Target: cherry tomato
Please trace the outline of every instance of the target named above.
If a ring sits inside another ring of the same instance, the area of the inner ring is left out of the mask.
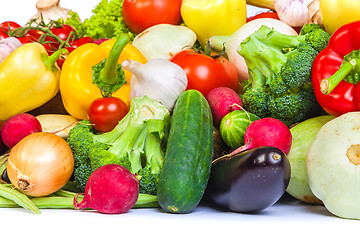
[[[72,40],[70,44],[74,49],[86,43],[93,43],[94,41],[95,40],[91,37],[89,36],[86,36],[82,37],[78,39]]]
[[[223,57],[214,58],[204,54],[195,52],[194,50],[183,50],[172,57],[171,61],[182,67],[187,75],[188,79],[188,84],[187,89],[194,89],[199,91],[206,97],[209,92],[213,89],[219,87],[228,87],[232,89],[237,92],[239,89],[239,82],[236,68],[233,64]]]
[[[124,0],[122,8],[122,12],[125,23],[133,33],[137,34],[154,25],[164,23],[177,25],[181,23],[182,20],[180,11],[182,0]]]
[[[40,38],[42,34],[43,34],[45,33],[39,30],[31,29],[29,29],[29,31],[24,35],[30,37],[34,39],[36,40],[34,41],[38,41]]]
[[[33,38],[29,36],[26,36],[22,37],[16,38],[23,44],[29,43],[36,42],[36,39]]]
[[[60,38],[61,40],[66,41],[71,33],[72,32],[76,33],[76,31],[72,26],[65,24],[64,24],[60,27],[52,27],[50,30],[53,34]],[[57,40],[52,37],[48,37],[44,40],[48,42],[49,42],[54,46],[58,47],[60,44]]]
[[[1,23],[0,22],[0,27],[4,28],[8,30],[9,28],[12,32],[13,31],[18,28],[22,26],[17,23],[12,21],[6,21]]]
[[[8,32],[7,34],[7,29],[3,28],[0,27],[0,41],[4,39],[9,37]]]
[[[89,120],[93,125],[94,129],[100,132],[107,132],[112,130],[118,123],[128,112],[129,110],[127,106],[120,98],[114,97],[107,97],[103,98],[99,98],[93,101],[89,108],[88,112],[88,116]]]

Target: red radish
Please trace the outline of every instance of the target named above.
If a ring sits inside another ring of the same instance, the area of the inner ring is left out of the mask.
[[[42,131],[42,127],[38,119],[34,116],[30,114],[26,113],[22,113],[15,115],[10,118],[6,120],[1,129],[1,136],[2,140],[7,147],[11,148],[16,145],[19,141],[28,135],[33,133],[40,132]]]
[[[290,150],[292,142],[292,135],[289,128],[281,121],[277,119],[271,118],[262,118],[251,123],[247,128],[245,132],[244,141],[246,143],[229,154],[235,154],[245,150],[247,150],[259,147],[268,146],[279,148],[281,150],[286,154],[288,154]]]
[[[97,168],[90,176],[85,188],[85,193],[79,193],[84,195],[84,200],[78,204],[77,199],[78,193],[74,198],[74,205],[76,209],[90,208],[98,211],[102,213],[113,214],[125,213],[133,207],[138,199],[139,191],[139,181],[136,176],[123,166],[115,164],[109,164]]]
[[[243,104],[241,99],[237,93],[232,89],[227,87],[219,87],[210,91],[208,95],[207,96],[207,100],[210,106],[212,112],[213,118],[214,123],[219,124],[224,116],[230,112],[234,111],[235,110],[243,110]]]

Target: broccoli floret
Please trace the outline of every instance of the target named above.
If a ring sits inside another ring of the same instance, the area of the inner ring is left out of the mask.
[[[92,172],[99,167],[108,164],[118,164],[123,166],[138,176],[141,193],[148,194],[156,194],[158,179],[160,173],[163,165],[163,151],[162,142],[168,130],[170,115],[169,111],[160,103],[145,96],[132,99],[129,112],[118,124],[112,131],[105,133],[96,133],[93,129],[88,120],[83,120],[69,132],[68,142],[73,152],[74,157],[83,160],[75,166],[74,176],[80,190],[84,190],[86,182],[89,176],[89,168]]]
[[[82,191],[84,191],[88,179],[92,173],[93,171],[90,165],[91,164],[85,163],[83,164],[81,164],[75,168],[73,173],[75,180],[76,187]]]
[[[238,52],[245,59],[249,72],[249,79],[243,86],[243,100],[245,109],[261,117],[271,117],[279,119],[289,126],[289,125],[313,116],[315,109],[322,113],[319,105],[313,92],[311,81],[311,71],[313,62],[317,54],[327,45],[330,35],[323,30],[319,25],[313,24],[308,24],[303,27],[302,35],[291,36],[282,34],[266,26],[262,26],[258,31],[251,35],[239,45]]]

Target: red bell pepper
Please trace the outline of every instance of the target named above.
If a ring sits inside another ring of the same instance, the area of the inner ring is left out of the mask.
[[[360,79],[360,21],[356,21],[340,27],[331,37],[327,47],[317,55],[313,63],[312,74],[312,82],[314,91],[317,99],[321,107],[329,114],[334,116],[338,116],[348,112],[360,110],[360,83],[358,83]]]

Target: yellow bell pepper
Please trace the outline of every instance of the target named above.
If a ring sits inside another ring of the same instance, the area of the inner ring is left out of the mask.
[[[117,65],[122,63],[125,59],[131,59],[142,63],[146,63],[146,59],[139,50],[128,42],[129,40],[128,36],[124,34],[117,40],[114,39],[105,41],[99,45],[92,43],[88,43],[80,46],[70,53],[64,62],[60,79],[60,90],[64,107],[69,114],[78,119],[88,119],[87,112],[92,102],[96,99],[104,96],[104,89],[100,89],[93,81],[96,77],[93,73],[93,66],[97,65],[105,59],[105,66],[101,71],[102,81],[108,81],[107,86],[115,86],[116,91],[110,90],[109,95],[120,98],[129,106],[130,102],[129,98],[130,90],[130,81],[132,74],[124,69],[122,74],[125,78],[126,83],[119,86],[113,83],[118,76],[116,69]]]
[[[325,30],[331,34],[335,32],[338,28],[346,24],[351,22],[360,20],[360,0],[320,0],[320,11]]]
[[[58,93],[59,89],[60,70],[56,64],[55,64],[61,53],[60,50],[49,56],[43,46],[39,43],[28,43],[19,47],[6,58],[0,65],[0,121],[4,121],[17,114],[29,111],[42,105],[54,97]]]
[[[208,39],[213,36],[218,35],[225,36],[233,33],[246,23],[247,15],[247,11],[246,0],[183,0],[181,7],[181,15],[186,26],[195,32],[200,43],[205,46]]]

